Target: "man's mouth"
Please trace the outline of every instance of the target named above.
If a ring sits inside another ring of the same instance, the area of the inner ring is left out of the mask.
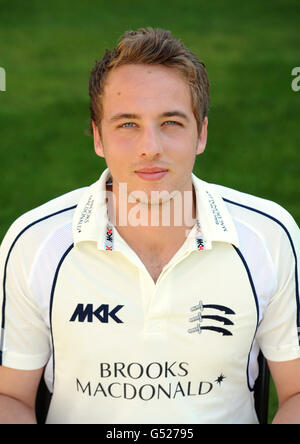
[[[168,169],[157,167],[147,167],[137,170],[135,170],[135,173],[141,178],[145,180],[157,180],[161,179],[168,173]]]

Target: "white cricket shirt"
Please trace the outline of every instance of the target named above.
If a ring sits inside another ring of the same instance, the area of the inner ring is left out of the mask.
[[[46,366],[46,383],[53,393],[47,423],[127,423],[132,424],[257,423],[253,398],[253,386],[258,373],[257,358],[260,348],[268,360],[283,361],[299,358],[299,264],[300,230],[290,215],[278,204],[220,186],[209,184],[192,175],[197,202],[197,222],[182,246],[162,271],[155,284],[139,257],[124,240],[108,219],[104,194],[111,173],[106,169],[95,184],[66,194],[21,216],[10,228],[1,246],[1,364],[8,367],[30,370]]]

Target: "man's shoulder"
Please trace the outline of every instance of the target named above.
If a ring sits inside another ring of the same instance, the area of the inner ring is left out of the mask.
[[[74,212],[80,199],[83,195],[87,188],[86,187],[76,189],[54,198],[28,211],[17,218],[10,227],[2,243],[4,248],[6,244],[11,245],[18,239],[21,237],[30,241],[30,232],[35,238],[41,236],[41,238],[47,236],[52,231],[63,224],[71,224]]]
[[[291,214],[282,206],[274,201],[217,184],[211,184],[216,191],[225,203],[230,213],[234,218],[251,225],[251,224],[261,231],[265,228],[268,229],[270,223],[281,231],[282,229],[285,231],[294,230],[296,227],[296,223]]]

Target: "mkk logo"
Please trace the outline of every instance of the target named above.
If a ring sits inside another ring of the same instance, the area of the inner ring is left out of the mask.
[[[76,320],[79,322],[84,322],[86,321],[90,323],[94,321],[94,317],[102,323],[108,323],[110,319],[118,323],[123,323],[116,314],[124,305],[118,305],[109,312],[109,305],[105,304],[100,305],[97,309],[94,310],[93,304],[87,304],[85,307],[84,304],[78,304],[71,318],[70,317],[70,322],[75,322]]]

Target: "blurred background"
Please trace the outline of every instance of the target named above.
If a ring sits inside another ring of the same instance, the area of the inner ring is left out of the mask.
[[[208,144],[205,153],[197,158],[194,172],[203,179],[275,201],[287,209],[300,226],[300,93],[292,89],[292,69],[300,65],[300,4],[298,0],[254,0],[250,2],[214,0],[210,2],[202,0],[133,0],[129,2],[122,0],[53,0],[46,2],[35,0],[0,0],[0,66],[6,71],[6,92],[0,91],[0,203],[0,241],[12,222],[21,214],[57,196],[76,188],[88,185],[96,181],[106,165],[94,152],[92,138],[86,134],[89,124],[88,79],[95,60],[102,57],[106,48],[112,49],[125,30],[149,26],[168,29],[205,62],[211,83],[211,97]],[[276,408],[276,397],[271,386],[270,420]]]

